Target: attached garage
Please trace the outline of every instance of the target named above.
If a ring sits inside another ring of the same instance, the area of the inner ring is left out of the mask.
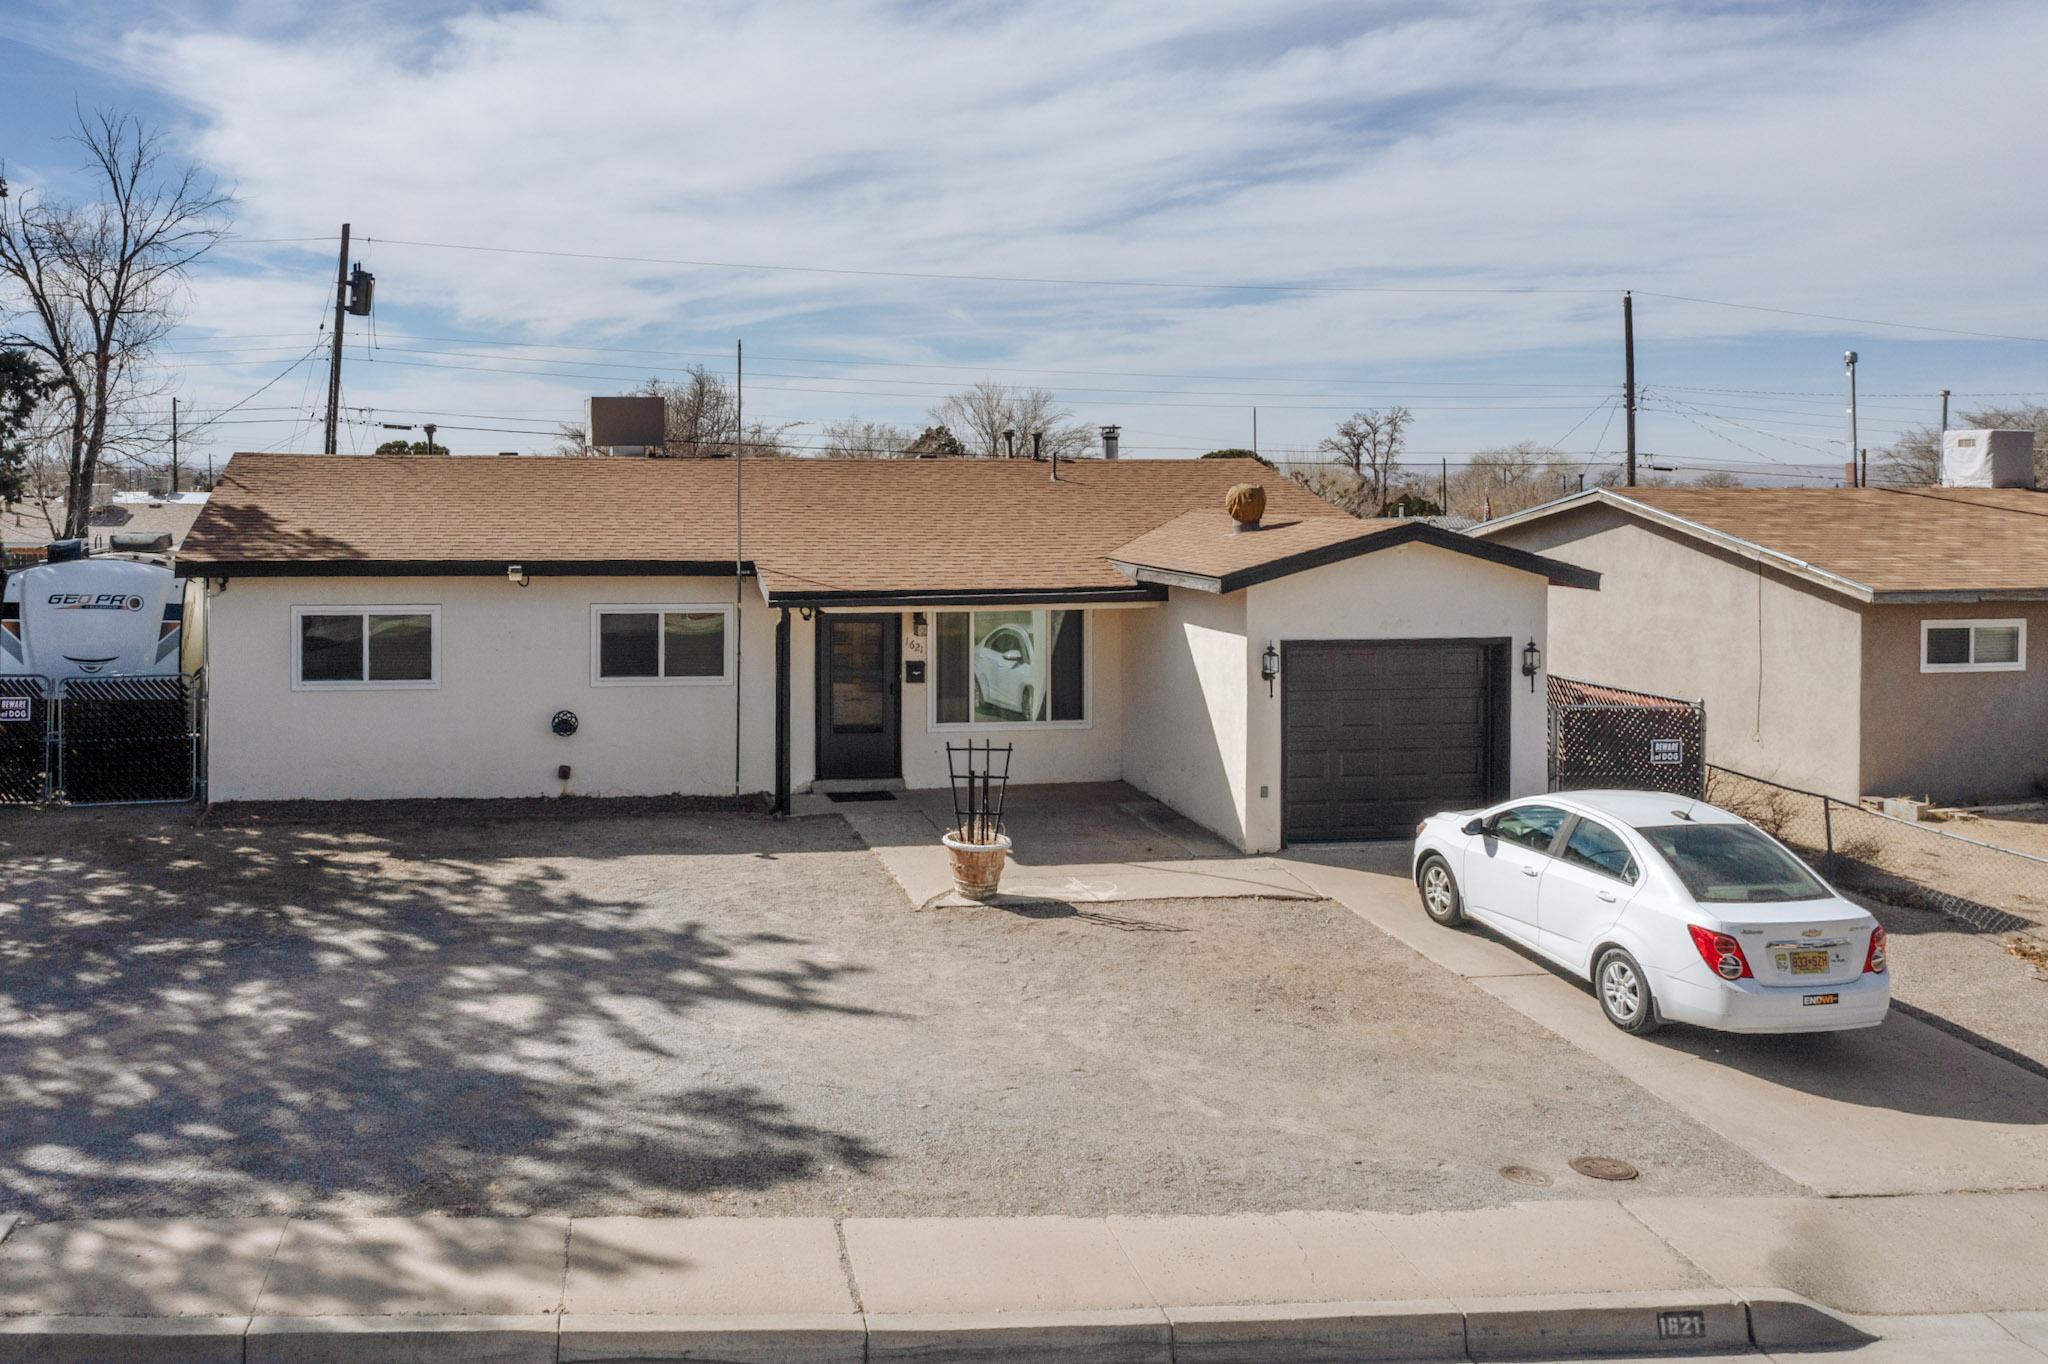
[[[1282,837],[1288,843],[1406,836],[1422,816],[1439,810],[1479,806],[1507,796],[1508,763],[1507,678],[1509,639],[1464,639],[1287,641],[1282,645]]]

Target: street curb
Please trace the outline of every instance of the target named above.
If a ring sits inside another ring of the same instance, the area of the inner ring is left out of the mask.
[[[1003,1312],[968,1314],[869,1314],[867,1318],[869,1364],[904,1361],[980,1364],[1024,1358],[1056,1364],[1174,1364],[1172,1329],[1165,1313],[1158,1307],[1070,1312]]]
[[[1167,1308],[1175,1364],[1280,1364],[1316,1360],[1466,1360],[1464,1314],[1449,1299],[1179,1308]]]
[[[816,1361],[821,1364],[862,1364],[867,1354],[867,1324],[859,1313],[797,1314],[746,1317],[646,1316],[566,1314],[560,1320],[560,1364],[635,1364],[640,1361],[715,1360],[723,1364],[782,1364],[786,1361]]]
[[[256,1317],[249,1321],[242,1364],[555,1364],[557,1359],[559,1319],[552,1315],[510,1316],[398,1316]]]
[[[1474,1360],[1630,1354],[1746,1351],[1750,1345],[1748,1316],[1742,1300],[1722,1289],[1696,1289],[1459,1299],[1454,1301],[1464,1317],[1467,1355]]]
[[[0,1364],[160,1364],[173,1359],[179,1364],[242,1364],[245,1333],[249,1320],[246,1316],[137,1318],[97,1317],[24,1316],[0,1319]]]
[[[29,1316],[0,1319],[0,1364],[555,1364],[650,1364],[686,1360],[773,1364],[819,1361],[975,1364],[1026,1357],[1065,1364],[1308,1364],[1323,1360],[1558,1359],[1856,1346],[1875,1338],[1810,1300],[1782,1289],[1761,1287],[1402,1301],[1298,1303],[1059,1312],[687,1316],[621,1315],[241,1317],[143,1318]]]

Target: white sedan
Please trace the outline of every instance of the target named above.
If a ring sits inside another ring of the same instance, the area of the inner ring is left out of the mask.
[[[1428,916],[1449,927],[1474,919],[1592,983],[1604,1013],[1618,1028],[1640,1035],[1668,1019],[1726,1031],[1771,1033],[1842,1030],[1878,1025],[1890,1006],[1885,931],[1870,914],[1843,898],[1776,840],[1733,813],[1679,796],[1643,791],[1579,791],[1511,801],[1482,811],[1433,814],[1418,826],[1412,870]]]

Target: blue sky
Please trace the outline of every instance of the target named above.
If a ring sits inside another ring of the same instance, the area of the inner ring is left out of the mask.
[[[374,330],[350,319],[343,448],[374,446],[384,424],[437,420],[458,452],[545,448],[583,398],[748,348],[748,412],[791,423],[798,444],[844,415],[915,425],[946,388],[980,377],[1053,388],[1082,420],[1120,423],[1127,452],[1169,455],[1250,442],[1254,406],[1265,451],[1307,451],[1351,407],[1408,404],[1418,463],[1527,438],[1601,468],[1621,449],[1619,290],[1636,289],[1642,449],[1682,469],[1741,468],[1770,483],[1842,461],[1841,352],[1858,349],[1867,445],[1934,418],[1943,386],[1963,408],[2048,389],[2048,346],[1706,305],[1693,298],[2016,337],[2045,335],[2048,101],[2037,78],[2048,13],[2039,3],[1865,4],[1217,3],[567,3],[521,5],[0,3],[0,154],[17,189],[65,189],[73,102],[137,110],[236,190],[238,236],[193,276],[187,319],[162,358],[196,419],[248,400],[196,438],[201,450],[317,448],[325,374],[311,361],[329,307],[336,225],[349,220],[379,285]],[[1344,286],[1330,292],[1006,283],[528,255],[476,247],[859,271],[1131,281]]]

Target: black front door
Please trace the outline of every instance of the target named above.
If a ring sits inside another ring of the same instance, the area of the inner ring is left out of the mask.
[[[818,619],[817,652],[817,766],[820,779],[890,778],[900,776],[899,727],[900,616],[893,614],[860,615],[821,614]]]

